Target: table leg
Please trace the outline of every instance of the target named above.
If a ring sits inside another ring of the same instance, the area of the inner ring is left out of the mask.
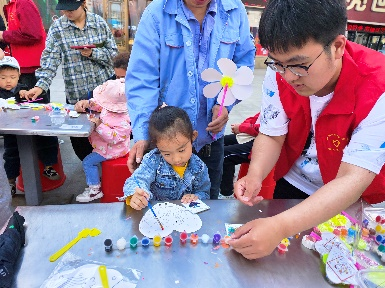
[[[39,205],[42,201],[42,188],[40,176],[39,165],[35,140],[36,137],[32,135],[17,135],[17,139],[20,159],[20,163],[22,168],[24,187],[25,192],[26,204],[29,206],[35,206]]]

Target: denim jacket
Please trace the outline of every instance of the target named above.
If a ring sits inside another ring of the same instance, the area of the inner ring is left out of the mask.
[[[138,185],[150,195],[150,199],[159,201],[170,200],[178,200],[182,198],[184,194],[194,194],[198,196],[200,200],[209,199],[210,188],[211,184],[209,179],[208,170],[205,164],[201,161],[199,157],[193,154],[190,159],[182,179],[173,169],[172,166],[165,161],[158,149],[154,149],[145,155],[140,166],[126,181],[123,188],[124,196],[118,199],[121,201],[125,200],[129,196],[133,195]]]
[[[142,15],[136,34],[126,76],[126,91],[129,113],[132,122],[134,141],[143,140],[148,140],[148,121],[152,112],[156,107],[164,102],[168,105],[176,106],[185,110],[188,114],[196,131],[204,130],[212,120],[212,108],[217,102],[217,98],[207,98],[207,109],[205,114],[206,126],[197,128],[197,123],[200,105],[199,101],[202,88],[198,85],[201,78],[198,74],[194,55],[193,34],[180,4],[181,0],[154,0],[146,9]],[[211,33],[208,55],[208,66],[218,70],[217,61],[221,58],[229,58],[239,67],[244,65],[254,69],[255,47],[250,34],[249,25],[244,5],[240,0],[216,0],[217,4],[214,27]],[[198,152],[201,147],[213,141],[212,137],[200,133],[193,145]],[[224,129],[215,137],[219,138],[223,136]],[[227,108],[229,113],[233,105]]]

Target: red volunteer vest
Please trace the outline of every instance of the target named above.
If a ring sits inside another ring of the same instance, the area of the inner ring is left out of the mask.
[[[353,131],[358,125],[369,113],[378,99],[385,91],[385,84],[384,77],[385,73],[384,56],[377,52],[352,42],[347,41],[341,72],[332,100],[325,108],[317,120],[315,138],[321,175],[325,184],[335,179],[343,156],[343,150],[350,140]],[[287,135],[278,161],[275,170],[275,180],[280,179],[287,173],[302,152],[311,127],[311,119],[309,98],[298,95],[292,87],[277,73],[277,79],[280,98],[285,111],[290,120]],[[385,200],[385,166],[362,195],[363,199],[370,203],[377,203]]]
[[[42,52],[45,48],[46,35],[43,24],[40,17],[40,27],[43,37],[40,42],[30,45],[10,44],[12,56],[17,59],[21,67],[40,67],[40,59]],[[11,0],[10,3],[4,6],[4,11],[7,18],[8,26],[9,31],[16,30],[20,29],[20,25],[19,20],[17,16],[16,9],[16,5],[17,0]],[[37,8],[34,4],[35,9],[37,10]],[[27,1],[33,1],[29,0]]]

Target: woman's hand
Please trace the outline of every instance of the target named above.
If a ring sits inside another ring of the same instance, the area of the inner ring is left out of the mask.
[[[80,50],[82,56],[86,57],[90,57],[92,54],[92,49],[88,48],[84,48]]]
[[[140,188],[136,188],[134,193],[130,201],[130,205],[133,209],[138,210],[140,210],[148,206],[148,202],[149,194],[142,189]]]
[[[194,194],[186,194],[182,197],[181,202],[186,204],[196,200],[199,199],[197,198],[199,197]]]
[[[43,93],[43,89],[39,87],[35,86],[35,87],[29,90],[25,93],[25,97],[28,101],[33,100],[34,100],[40,95]]]
[[[86,112],[86,109],[89,108],[90,104],[89,106],[89,101],[87,100],[81,100],[77,102],[74,107],[75,111],[78,112],[82,113]]]

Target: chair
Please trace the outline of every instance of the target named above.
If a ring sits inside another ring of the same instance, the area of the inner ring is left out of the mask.
[[[105,203],[118,202],[117,197],[123,197],[123,186],[127,178],[129,178],[131,175],[127,165],[128,154],[125,156],[120,158],[114,159],[109,160],[102,162],[102,172],[101,189],[104,195],[99,202]]]
[[[62,177],[58,180],[51,180],[43,176],[42,174],[44,170],[44,165],[40,160],[39,163],[40,177],[41,181],[42,189],[43,192],[50,191],[59,187],[62,186],[65,181],[66,177],[65,172],[64,174],[63,168],[60,150],[60,147],[58,150],[58,163],[57,163],[51,166],[57,171],[57,173]],[[22,169],[20,169],[20,174],[17,180],[16,186],[18,190],[24,192],[24,186],[22,173]]]
[[[274,167],[272,170],[263,181],[262,184],[261,190],[259,194],[261,196],[265,199],[273,199],[273,196],[276,183],[274,179],[274,169],[275,171]],[[245,176],[246,176],[247,173],[249,168],[249,163],[241,163],[238,175],[238,180]]]

